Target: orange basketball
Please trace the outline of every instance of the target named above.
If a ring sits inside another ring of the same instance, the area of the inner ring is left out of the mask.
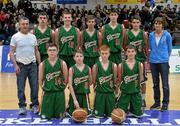
[[[87,116],[87,111],[81,108],[77,109],[76,108],[72,114],[72,117],[74,121],[79,122],[84,122],[86,120]]]
[[[125,118],[125,114],[124,110],[120,109],[121,108],[117,108],[113,110],[111,114],[112,121],[118,124],[120,124],[124,121],[126,117]]]

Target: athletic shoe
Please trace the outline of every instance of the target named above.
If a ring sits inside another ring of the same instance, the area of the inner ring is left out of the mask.
[[[142,115],[137,115],[130,112],[129,112],[128,116],[132,116],[136,118],[142,118],[143,117],[143,113]]]
[[[154,103],[150,108],[151,110],[155,109],[159,109],[160,108],[160,104]]]
[[[36,106],[32,106],[32,109],[31,109],[34,114],[38,114],[39,111],[38,106],[34,105]]]
[[[26,115],[27,113],[26,107],[23,107],[19,108],[19,113],[17,114],[22,115]]]
[[[166,106],[162,106],[161,110],[162,112],[168,110],[168,107]]]

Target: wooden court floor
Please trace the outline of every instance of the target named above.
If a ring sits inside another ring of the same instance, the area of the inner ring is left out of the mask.
[[[15,74],[5,73],[0,73],[0,110],[5,109],[7,110],[12,109],[18,109],[17,89],[16,84],[16,78]],[[178,74],[170,74],[170,102],[169,109],[172,110],[180,110],[180,75]],[[151,74],[148,74],[147,89],[146,99],[147,105],[146,109],[150,109],[149,108],[153,103],[153,93],[152,86],[153,88]],[[26,95],[27,103],[30,104],[30,94],[28,81],[27,80],[26,87]],[[90,100],[91,106],[93,106],[93,91],[91,86],[91,89]],[[68,101],[69,92],[67,88],[66,91],[66,101]],[[41,89],[39,92],[39,100],[41,100]]]

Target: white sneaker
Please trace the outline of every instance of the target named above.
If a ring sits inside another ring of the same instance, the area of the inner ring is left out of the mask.
[[[31,109],[34,114],[38,114],[39,113],[38,109],[39,111],[38,106],[34,105],[36,106],[32,106],[32,109]]]
[[[26,107],[23,107],[19,108],[19,113],[17,114],[22,115],[26,115],[27,113]]]

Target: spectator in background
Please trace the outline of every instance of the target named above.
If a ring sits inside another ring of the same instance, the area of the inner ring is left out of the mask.
[[[17,78],[17,85],[19,104],[19,115],[23,115],[27,113],[26,108],[26,104],[25,89],[26,79],[28,78],[31,91],[30,97],[31,96],[32,107],[32,111],[37,114],[38,112],[38,104],[39,106],[38,97],[38,80],[37,67],[36,60],[39,64],[40,63],[40,59],[38,50],[37,46],[37,42],[36,38],[33,34],[29,33],[29,22],[28,18],[24,17],[21,17],[19,20],[20,31],[13,35],[11,41],[10,52],[10,56],[11,60],[14,65]],[[16,58],[15,60],[14,54],[16,51]]]
[[[37,4],[35,2],[34,5],[32,12],[32,23],[33,23],[37,24],[38,22],[37,23],[38,13],[41,11],[37,8]]]
[[[19,10],[20,9],[24,9],[24,0],[19,0],[18,3],[17,9]]]
[[[24,6],[25,16],[29,18],[30,22],[32,22],[32,14],[33,10],[31,1],[29,0],[24,0]]]
[[[172,34],[173,41],[173,45],[178,46],[180,46],[180,19],[177,19],[175,24],[175,28],[173,33]]]
[[[160,90],[160,86],[159,73],[160,75],[162,80],[163,94],[163,98],[161,110],[162,111],[168,110],[169,100],[169,96],[170,92],[169,87],[169,58],[171,54],[172,48],[172,38],[170,34],[170,33],[165,30],[164,29],[164,22],[162,17],[157,17],[154,21],[154,23],[155,31],[151,32],[149,36],[150,55],[149,58],[150,65],[152,76],[153,82],[154,100],[155,103],[149,108],[152,109],[156,109],[160,108],[161,104],[161,102],[160,97],[161,99]]]
[[[3,2],[4,1],[0,0],[0,11],[3,7]]]
[[[14,12],[15,10],[14,4],[13,4],[12,0],[7,0],[7,4],[5,5],[7,10],[11,11],[9,12]]]

